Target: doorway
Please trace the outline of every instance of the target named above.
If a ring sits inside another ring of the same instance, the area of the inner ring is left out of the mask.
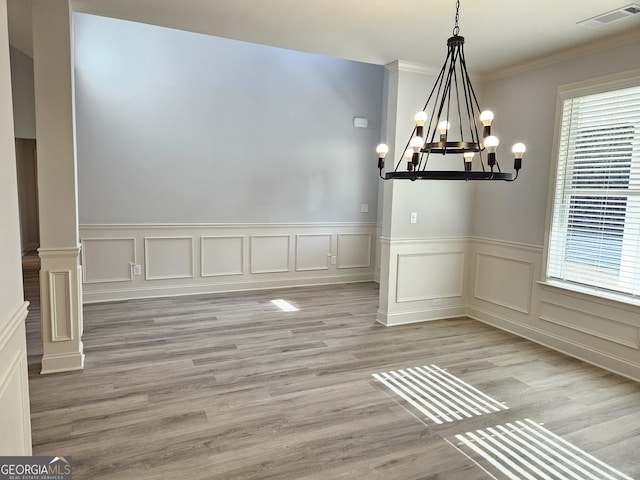
[[[36,143],[35,139],[15,138],[16,156],[16,164],[18,191],[21,247],[23,256],[30,254],[30,256],[37,255],[37,248],[39,248],[39,223],[38,200],[37,173],[37,158]]]

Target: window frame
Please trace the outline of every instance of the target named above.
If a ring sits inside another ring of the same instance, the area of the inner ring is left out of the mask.
[[[622,89],[640,86],[640,68],[627,71],[559,86],[557,94],[552,156],[550,164],[544,243],[541,274],[542,278],[542,284],[610,300],[636,305],[640,305],[640,296],[635,297],[621,292],[610,291],[594,286],[582,285],[548,276],[551,233],[554,212],[557,208],[555,204],[558,170],[560,155],[561,134],[564,104],[565,100]]]

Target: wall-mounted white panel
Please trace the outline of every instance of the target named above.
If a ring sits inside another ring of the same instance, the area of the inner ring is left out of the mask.
[[[73,329],[71,323],[71,316],[70,312],[71,304],[71,271],[66,270],[58,271],[50,271],[48,272],[49,288],[49,307],[51,326],[51,341],[56,342],[73,340]]]
[[[474,297],[504,307],[527,314],[530,310],[531,300],[531,292],[533,280],[533,262],[478,252],[476,258],[474,292]]]
[[[371,234],[353,233],[340,233],[337,237],[337,268],[367,268],[371,266]]]
[[[328,270],[328,258],[331,253],[331,246],[332,234],[300,234],[296,236],[296,271],[324,270]]]
[[[190,278],[194,276],[193,242],[193,237],[145,237],[145,252],[146,280],[172,279],[183,278]]]
[[[255,235],[251,237],[251,273],[277,273],[290,271],[289,261],[290,255],[290,235]]]
[[[7,365],[6,375],[0,379],[0,422],[3,432],[12,432],[16,435],[20,435],[21,438],[4,438],[0,439],[0,447],[8,447],[2,450],[3,455],[7,455],[12,451],[22,455],[26,454],[23,449],[25,444],[30,443],[28,436],[29,428],[29,422],[25,420],[24,415],[20,415],[19,412],[29,412],[29,400],[26,375],[27,369],[25,361],[26,355],[23,351],[18,352],[11,365]],[[3,445],[10,441],[11,445]]]
[[[464,252],[435,252],[433,253],[407,254],[399,254],[397,258],[397,280],[396,303],[426,300],[437,298],[458,297],[463,296],[464,270]]]
[[[83,283],[119,282],[132,280],[132,273],[131,264],[136,264],[136,243],[135,238],[87,238],[82,240],[82,261]]]
[[[349,242],[361,246],[367,256],[369,239],[374,239],[377,225],[367,223],[239,224],[139,224],[80,225],[81,238],[87,240],[86,267],[92,266],[92,258],[99,254],[124,257],[126,250],[121,242],[114,244],[112,240],[135,239],[135,264],[144,265],[145,274],[133,276],[130,281],[84,282],[82,293],[85,303],[159,296],[219,292],[318,284],[369,281],[373,280],[373,259],[369,268],[336,268],[327,254],[337,255],[337,237],[342,234],[342,255],[350,253]],[[100,273],[96,268],[87,273],[90,280],[103,279],[111,266],[105,266]],[[351,252],[351,263],[367,265],[364,259],[359,259]]]
[[[203,236],[201,239],[201,277],[235,275],[240,275],[244,273],[244,236]]]
[[[541,300],[540,311],[540,319],[561,326],[596,337],[605,339],[618,344],[637,349],[640,349],[640,332],[638,327],[622,322],[615,321],[610,318],[603,317],[589,312],[563,305]]]
[[[25,324],[28,302],[24,302],[8,319],[0,318],[0,451],[2,455],[31,455],[30,407],[28,385],[27,362],[25,335]]]

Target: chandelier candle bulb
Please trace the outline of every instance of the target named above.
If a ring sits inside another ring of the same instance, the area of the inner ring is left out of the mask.
[[[465,171],[471,171],[472,167],[472,161],[475,154],[474,152],[466,152],[463,154]]]
[[[425,111],[420,111],[415,114],[414,119],[414,120],[416,124],[416,136],[421,137],[423,137],[423,133],[424,127],[427,119],[427,115]]]
[[[460,0],[455,0],[455,19],[452,34],[447,41],[448,52],[443,65],[428,95],[424,107],[414,115],[415,124],[404,148],[412,151],[404,150],[392,169],[383,170],[380,166],[385,164],[379,161],[379,174],[381,179],[424,180],[484,180],[513,182],[518,176],[518,171],[521,167],[521,148],[514,150],[515,160],[515,173],[502,172],[496,156],[497,138],[492,135],[492,122],[495,115],[489,110],[483,110],[480,106],[467,69],[468,64],[464,52],[465,38],[459,34]],[[457,161],[457,169],[438,168],[433,170],[429,161],[431,154],[442,154],[446,161]],[[459,165],[460,153],[463,157],[463,165]],[[420,146],[415,138],[423,140]],[[478,155],[474,163],[474,154]],[[407,168],[403,170],[405,160]],[[474,166],[481,167],[474,170]]]
[[[410,142],[410,146],[413,151],[412,162],[415,168],[418,166],[419,162],[420,153],[423,146],[424,142],[423,138],[419,136],[414,136]]]
[[[387,145],[385,144],[379,144],[376,149],[376,151],[378,154],[378,167],[380,171],[384,168],[384,161],[389,149]]]
[[[496,150],[499,143],[499,139],[495,136],[491,135],[486,138],[484,144],[486,149],[488,153],[487,157],[488,157],[487,161],[492,170],[496,163]]]
[[[440,142],[445,143],[447,140],[447,133],[450,128],[450,123],[446,120],[442,120],[444,121],[439,122],[437,127],[439,131],[440,135]]]
[[[526,150],[526,146],[522,143],[517,143],[512,146],[512,151],[514,155],[514,168],[517,172],[521,169],[522,165],[522,157]]]
[[[480,119],[483,125],[483,138],[486,138],[491,135],[491,125],[494,118],[493,112],[489,110],[484,110],[480,115]]]
[[[408,171],[412,171],[413,169],[413,158],[414,152],[412,148],[409,148],[405,151],[404,156],[407,160],[407,167]]]

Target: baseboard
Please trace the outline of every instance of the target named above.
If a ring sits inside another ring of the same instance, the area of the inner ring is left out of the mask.
[[[42,360],[42,365],[41,374],[48,374],[66,372],[70,371],[83,370],[84,366],[85,355],[82,353],[77,353],[76,352],[69,354],[57,354],[43,355]]]
[[[450,306],[425,310],[420,310],[394,313],[390,314],[382,310],[378,310],[376,320],[383,325],[388,326],[396,326],[423,322],[456,318],[462,317],[466,317],[466,306]]]
[[[83,292],[83,303],[86,304],[138,299],[193,295],[212,294],[258,290],[268,290],[286,288],[335,284],[372,282],[374,280],[371,274],[363,274],[357,275],[356,274],[333,276],[274,279],[262,281],[255,280],[239,282],[232,282],[212,284],[178,285],[162,287],[147,287],[120,289],[103,290],[96,292]]]
[[[496,314],[471,306],[468,310],[468,317],[495,327],[544,346],[595,366],[636,381],[640,383],[640,365],[606,352],[594,349],[551,334],[531,326],[516,322]]]

